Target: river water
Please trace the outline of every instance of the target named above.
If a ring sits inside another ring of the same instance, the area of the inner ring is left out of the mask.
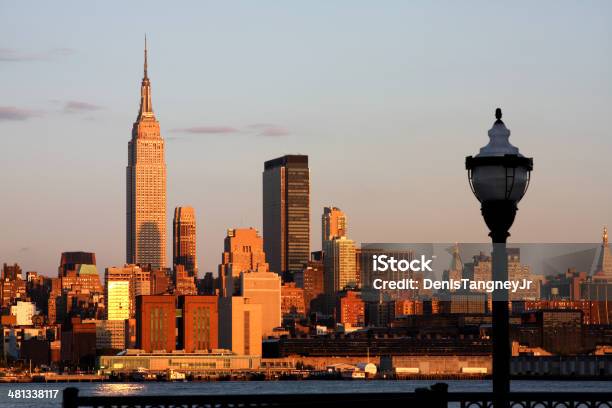
[[[384,380],[360,381],[268,381],[228,382],[193,382],[171,383],[161,382],[139,383],[56,383],[0,384],[0,408],[61,407],[62,389],[71,386],[79,388],[82,395],[171,395],[208,394],[322,393],[397,392],[409,392],[421,387],[426,387],[438,381],[418,381],[406,380],[402,381]],[[552,392],[556,391],[579,392],[612,391],[612,381],[512,381],[512,391],[537,391]],[[445,381],[449,386],[449,391],[454,392],[477,391],[491,391],[491,382],[483,380],[471,381],[463,380],[459,381]],[[28,390],[59,390],[57,397],[44,399],[10,398],[9,391]]]

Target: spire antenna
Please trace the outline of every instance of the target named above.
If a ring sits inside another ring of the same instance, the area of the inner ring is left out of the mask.
[[[144,56],[144,78],[148,78],[147,67],[147,38],[145,33],[145,37]]]

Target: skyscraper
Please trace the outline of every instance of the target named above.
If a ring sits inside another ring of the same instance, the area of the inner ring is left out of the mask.
[[[282,157],[265,162],[263,174],[263,225],[264,247],[271,271],[284,275],[290,281],[294,272],[301,271],[309,259],[310,247],[310,194],[308,156],[302,155],[287,155]]]
[[[186,207],[176,207],[174,212],[173,225],[173,265],[183,265],[190,276],[197,276],[196,238],[196,223],[195,212],[192,207],[184,206]]]
[[[224,251],[222,255],[222,261],[219,267],[220,275],[230,270],[233,276],[239,276],[241,272],[268,271],[269,266],[266,261],[266,255],[263,249],[264,245],[263,240],[259,235],[257,230],[253,228],[240,228],[238,229],[227,229],[227,235],[224,240]]]
[[[354,241],[347,238],[348,228],[347,217],[339,208],[331,206],[332,207],[325,207],[322,217],[322,243],[325,277],[325,293],[330,296],[334,295],[347,287],[355,287],[359,285],[360,281],[359,270],[357,269],[356,248]]]
[[[238,229],[228,229],[226,238],[224,240],[224,250],[219,268],[219,288],[221,293],[228,296],[232,296],[238,289],[238,278],[242,272],[269,271],[269,267],[266,261],[266,255],[263,249],[263,239],[258,235],[258,231],[253,228],[242,228]]]
[[[161,136],[159,125],[152,110],[151,89],[147,71],[147,49],[145,40],[144,63],[144,75],[141,85],[141,94],[140,109],[132,130],[132,138],[128,145],[128,165],[126,169],[126,190],[127,194],[126,225],[126,258],[128,264],[150,264],[153,269],[158,269],[166,266],[166,168],[164,156],[164,141]]]
[[[324,267],[325,283],[324,285],[326,294],[332,296],[348,287],[357,287],[360,280],[356,265],[356,249],[354,241],[344,236],[340,237],[336,237],[331,240],[325,241],[324,250]]]
[[[262,320],[261,323],[261,330],[264,337],[269,336],[274,334],[274,329],[281,326],[281,276],[272,272],[258,271],[260,272],[244,272],[240,274],[239,281],[239,295],[249,300],[250,303],[261,305]]]
[[[105,273],[105,288],[106,294],[105,299],[107,316],[107,320],[124,320],[135,316],[135,300],[137,296],[144,295],[149,295],[151,292],[151,285],[150,272],[145,270],[135,265],[125,265],[122,267],[114,267],[106,268]]]
[[[61,256],[60,265],[58,268],[58,277],[62,282],[62,288],[65,292],[74,294],[79,293],[87,293],[92,297],[96,294],[102,294],[103,290],[96,264],[96,260],[95,253],[85,252],[63,252]]]
[[[241,355],[262,355],[262,305],[250,302],[250,299],[240,296],[232,296],[230,297],[219,297],[219,347],[232,350],[235,353]]]
[[[443,280],[453,280],[460,281],[463,277],[463,264],[462,260],[460,256],[458,242],[453,247],[451,252],[452,258],[448,269],[443,272]],[[451,293],[455,291],[455,289],[450,289]]]
[[[60,265],[58,269],[58,277],[68,276],[70,271],[74,271],[80,274],[92,273],[97,274],[95,253],[78,251],[72,252],[63,252],[61,255]]]
[[[612,281],[612,253],[609,246],[608,235],[608,231],[606,227],[604,227],[602,237],[602,243],[600,251],[597,262],[595,273],[597,276],[606,278]]]
[[[324,207],[324,211],[322,217],[322,246],[325,241],[330,240],[336,237],[346,236],[348,227],[347,218],[343,211],[336,207],[330,206],[332,207]]]

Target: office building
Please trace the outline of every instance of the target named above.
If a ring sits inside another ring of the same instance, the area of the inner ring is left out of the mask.
[[[482,251],[480,254],[473,257],[473,281],[488,281],[492,280],[492,261],[490,256],[486,256]]]
[[[256,272],[265,272],[269,271],[269,266],[266,260],[266,255],[263,249],[264,245],[263,239],[259,235],[257,230],[253,228],[242,228],[240,229],[227,229],[227,235],[224,240],[224,250],[219,268],[219,280],[221,287],[219,288],[222,294],[229,296],[237,294],[238,288],[237,280],[241,273]]]
[[[508,279],[512,281],[530,281],[532,283],[529,289],[519,289],[515,292],[509,292],[509,298],[511,301],[518,300],[516,301],[525,300],[534,300],[540,298],[540,287],[541,289],[540,281],[534,278],[531,273],[531,269],[529,265],[523,264],[520,261],[520,248],[508,248],[507,251],[508,264],[507,262]]]
[[[250,303],[249,299],[239,296],[219,297],[219,347],[232,350],[235,354],[261,356],[262,352],[262,306],[259,304]]]
[[[310,309],[310,302],[317,297],[324,293],[324,277],[323,262],[311,260],[307,264],[302,273],[301,286],[304,290],[304,300],[307,313]]]
[[[79,251],[74,251],[70,252],[64,252],[61,254],[60,265],[58,268],[58,277],[63,277],[68,276],[71,274],[97,274],[95,253]]]
[[[159,269],[166,266],[166,168],[164,154],[164,141],[161,136],[159,124],[153,112],[151,94],[151,87],[147,69],[147,49],[145,40],[144,65],[144,74],[141,85],[141,93],[140,108],[132,130],[132,138],[128,144],[128,164],[126,170],[126,193],[127,197],[126,222],[126,264],[150,265],[152,269]]]
[[[144,295],[149,295],[151,290],[150,276],[150,272],[143,269],[135,265],[126,265],[123,267],[114,267],[106,268],[105,273],[105,281],[106,295],[105,299],[107,315],[107,320],[121,320],[131,318],[135,316],[135,300],[137,296]]]
[[[343,211],[336,207],[331,206],[329,207],[324,207],[322,218],[322,243],[337,237],[346,236],[348,235],[348,223],[347,218]]]
[[[356,249],[354,241],[344,236],[325,241],[324,250],[325,292],[328,296],[332,296],[336,293],[348,287],[357,287],[359,284],[359,278],[356,266]]]
[[[271,272],[242,272],[239,278],[239,295],[248,299],[250,303],[261,305],[262,320],[261,325],[262,336],[266,337],[274,334],[274,329],[281,327],[281,279],[278,274]]]
[[[365,304],[358,292],[352,291],[347,291],[340,294],[337,300],[335,313],[336,317],[336,323],[344,325],[348,327],[362,327],[365,323]]]
[[[173,291],[173,285],[174,277],[170,275],[170,271],[166,269],[161,270],[157,270],[151,271],[150,276],[150,295],[159,295],[168,294]]]
[[[173,266],[182,265],[190,276],[197,276],[196,235],[196,218],[194,208],[186,206],[184,207],[176,207],[174,212],[173,225]]]
[[[10,310],[10,314],[16,317],[16,325],[21,326],[32,325],[32,317],[37,314],[36,305],[32,302],[21,301],[17,301],[15,305],[11,306]]]
[[[61,359],[70,366],[74,367],[78,367],[85,370],[89,369],[93,370],[95,366],[96,350],[96,326],[94,322],[83,322],[79,317],[74,317],[68,320],[66,326],[62,326],[61,345]]]
[[[53,295],[62,297],[61,303],[65,306],[65,316],[78,316],[84,319],[91,319],[102,318],[104,309],[103,306],[104,290],[97,270],[95,254],[90,252],[75,251],[62,253],[58,270],[58,279],[61,284],[61,288]]]
[[[290,318],[305,317],[306,311],[304,296],[304,289],[297,287],[295,282],[291,282],[281,285],[281,312],[283,318]]]
[[[95,320],[96,334],[96,349],[105,351],[114,350],[122,350],[126,348],[126,341],[127,325],[126,320]]]
[[[19,299],[24,300],[26,299],[26,283],[23,279],[22,275],[22,271],[18,264],[8,265],[5,263],[2,269],[2,279],[0,283],[0,303],[2,307],[7,308]]]
[[[464,266],[459,252],[459,248],[458,244],[455,244],[452,249],[452,256],[450,264],[448,269],[443,272],[443,280],[449,281],[450,280],[460,281],[463,277],[463,270]],[[449,291],[453,291],[456,289],[452,289]]]
[[[301,270],[309,259],[310,247],[310,184],[309,179],[308,156],[302,155],[288,155],[265,162],[263,174],[263,227],[264,247],[271,271],[281,274],[291,280],[293,273]]]
[[[414,250],[401,248],[394,249],[381,247],[378,248],[366,245],[356,251],[358,273],[362,290],[362,298],[368,302],[374,302],[380,300],[381,296],[383,300],[415,299],[425,291],[421,285],[417,285],[419,289],[373,289],[373,283],[375,279],[380,279],[390,281],[395,281],[407,278],[418,280],[423,278],[419,274],[411,271],[403,272],[389,268],[385,271],[374,271],[373,264],[373,255],[380,256],[385,255],[390,258],[392,257],[398,260],[405,260],[409,262],[415,258],[415,254]]]
[[[188,272],[183,265],[175,265],[174,276],[174,295],[197,295],[197,290],[195,281],[195,277]]]

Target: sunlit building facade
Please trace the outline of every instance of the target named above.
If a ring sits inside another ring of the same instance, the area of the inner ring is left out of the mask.
[[[159,124],[153,112],[151,96],[151,88],[147,70],[147,49],[145,44],[144,76],[141,85],[141,97],[139,113],[132,130],[132,138],[128,144],[128,165],[126,169],[127,198],[126,225],[126,263],[131,264],[150,264],[153,269],[158,269],[166,266],[166,167],[164,155],[164,141],[161,136]]]
[[[309,259],[310,251],[310,190],[308,160],[308,156],[302,155],[287,155],[276,159],[267,161],[264,165],[263,177],[263,227],[264,247],[271,271],[291,277],[295,273],[301,270]]]
[[[185,206],[181,207],[176,207],[174,211],[173,226],[173,266],[182,265],[190,276],[197,276],[196,235],[196,220],[195,211],[192,207]]]

